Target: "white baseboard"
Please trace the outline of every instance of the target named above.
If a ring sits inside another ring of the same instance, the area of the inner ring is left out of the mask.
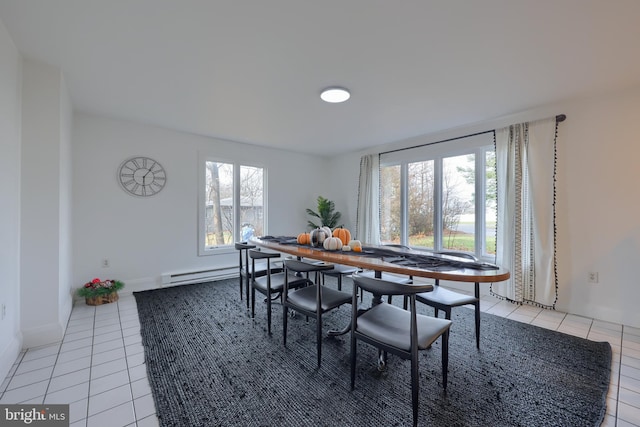
[[[22,346],[25,348],[30,348],[59,342],[63,340],[66,325],[63,325],[59,323],[52,323],[32,328],[22,328],[22,335],[23,339]]]

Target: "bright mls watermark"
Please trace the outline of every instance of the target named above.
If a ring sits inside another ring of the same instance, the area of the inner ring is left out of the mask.
[[[19,426],[58,427],[67,427],[70,425],[69,418],[69,404],[37,405],[14,404],[12,405],[0,405],[0,427]]]

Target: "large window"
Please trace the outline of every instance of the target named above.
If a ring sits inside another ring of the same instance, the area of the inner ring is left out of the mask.
[[[238,163],[223,161],[208,158],[201,160],[202,166],[201,172],[199,238],[201,254],[232,247],[235,242],[248,240],[251,236],[265,235],[265,171],[262,167],[243,165]]]
[[[480,257],[489,257],[495,254],[495,155],[492,132],[470,137],[385,154],[381,155],[380,186],[380,230],[382,243],[407,245],[412,247],[436,250],[455,250],[471,252]]]

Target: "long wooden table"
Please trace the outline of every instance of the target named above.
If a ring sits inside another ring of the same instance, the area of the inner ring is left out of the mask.
[[[340,264],[358,267],[367,270],[372,270],[378,272],[385,272],[411,276],[470,283],[485,283],[500,282],[506,280],[510,277],[510,272],[505,268],[489,269],[466,268],[438,269],[419,268],[386,261],[383,257],[370,256],[338,251],[327,251],[309,246],[290,244],[283,244],[275,240],[265,239],[253,237],[250,242],[255,245],[302,258],[308,258],[336,264]],[[407,249],[396,249],[398,256],[409,255],[426,255],[452,261],[459,265],[472,265],[469,260],[452,256]],[[366,253],[367,248],[383,248],[386,252],[395,250],[387,246],[380,246],[364,245],[363,247]]]

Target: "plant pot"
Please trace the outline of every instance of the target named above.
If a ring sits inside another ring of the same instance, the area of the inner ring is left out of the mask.
[[[119,298],[117,291],[108,294],[92,297],[86,297],[85,300],[87,305],[95,306],[109,303],[117,301]]]

